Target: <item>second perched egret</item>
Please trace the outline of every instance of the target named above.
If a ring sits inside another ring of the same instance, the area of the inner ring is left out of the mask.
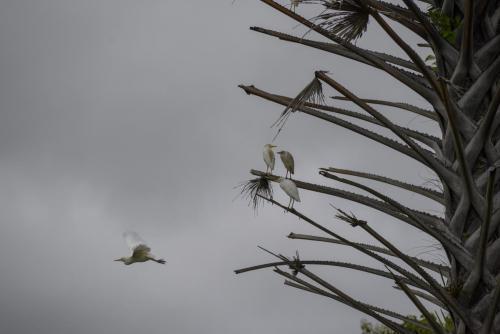
[[[295,201],[300,202],[300,199],[298,189],[295,183],[291,180],[280,177],[278,180],[279,184],[281,188],[290,198],[290,200],[288,206],[289,209],[293,208],[293,205]]]
[[[265,164],[266,162],[267,169],[266,167],[266,172],[267,174],[272,173],[273,170],[275,165],[275,155],[273,149],[277,146],[270,144],[266,144],[265,146],[264,144],[263,157]]]
[[[147,246],[143,239],[135,232],[125,232],[123,235],[127,244],[131,249],[133,253],[130,257],[122,257],[114,261],[122,261],[125,265],[129,265],[138,262],[145,262],[150,260],[165,265],[166,261],[162,259],[156,259],[150,252],[151,250],[149,246]]]
[[[285,179],[288,175],[289,172],[290,174],[290,179],[292,178],[291,175],[294,174],[294,159],[290,152],[286,151],[278,151],[280,152],[276,152],[279,154],[282,161],[285,167],[287,172],[286,171]]]

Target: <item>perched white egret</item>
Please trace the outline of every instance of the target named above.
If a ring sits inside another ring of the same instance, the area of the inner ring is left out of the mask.
[[[278,180],[279,184],[281,188],[290,198],[289,205],[288,203],[288,208],[293,208],[293,205],[295,201],[300,202],[300,199],[298,189],[296,185],[291,179],[287,179],[280,177]]]
[[[292,178],[291,175],[294,174],[294,159],[291,153],[287,151],[278,151],[280,152],[276,152],[279,154],[282,161],[286,169],[286,174],[285,179],[288,175],[289,172],[290,174],[290,179]]]
[[[114,261],[119,261],[124,262],[125,265],[129,265],[138,262],[145,262],[150,260],[165,265],[166,261],[162,259],[156,259],[150,252],[151,250],[149,246],[147,246],[143,239],[135,232],[125,232],[123,235],[127,244],[132,250],[132,255],[129,257],[122,257]]]
[[[266,169],[266,173],[272,173],[273,170],[275,165],[275,155],[273,150],[276,146],[271,144],[267,144],[265,145],[264,146],[263,155],[264,163],[265,161],[267,167]]]

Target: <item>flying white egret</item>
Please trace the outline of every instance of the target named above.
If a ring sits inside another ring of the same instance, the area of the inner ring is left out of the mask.
[[[273,149],[273,148],[277,146],[270,144],[266,144],[265,146],[264,144],[263,158],[266,165],[267,166],[266,171],[267,174],[272,173],[273,170],[275,165],[275,155]]]
[[[300,199],[298,189],[296,185],[291,179],[287,179],[280,177],[278,180],[279,184],[281,188],[290,198],[289,205],[288,203],[288,208],[293,208],[293,205],[295,201],[300,202]]]
[[[143,239],[135,232],[125,232],[123,235],[127,244],[132,250],[132,255],[129,257],[122,257],[114,261],[119,261],[124,262],[125,265],[129,265],[138,262],[145,262],[150,260],[165,265],[166,261],[162,259],[156,259],[150,252],[151,250],[149,246],[147,246]]]
[[[278,151],[280,152],[276,152],[279,154],[282,161],[287,171],[286,174],[285,179],[288,175],[289,172],[290,174],[290,179],[292,178],[291,175],[294,174],[294,159],[290,152],[286,151]]]

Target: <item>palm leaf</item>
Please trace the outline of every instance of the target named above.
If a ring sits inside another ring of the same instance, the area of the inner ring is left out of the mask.
[[[360,38],[367,29],[367,27],[369,20],[369,11],[367,7],[361,6],[354,0],[332,0],[328,1],[323,1],[323,5],[327,10],[314,18],[315,21],[320,21],[319,26],[333,34],[347,41],[351,41]]]
[[[321,81],[315,77],[307,86],[302,89],[299,93],[286,107],[279,117],[272,126],[278,126],[278,132],[275,137],[279,134],[286,123],[291,113],[296,111],[304,107],[306,103],[325,104]]]
[[[267,178],[263,177],[259,177],[247,181],[241,184],[240,185],[241,189],[240,194],[243,198],[248,199],[250,205],[254,210],[258,209],[259,205],[264,203],[263,197],[268,198],[272,198],[273,192],[272,188],[271,183]]]

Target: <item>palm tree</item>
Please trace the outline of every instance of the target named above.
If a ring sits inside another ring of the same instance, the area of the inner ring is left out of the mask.
[[[336,188],[293,179],[298,188],[351,200],[387,214],[427,234],[439,243],[447,257],[447,265],[436,264],[404,253],[366,222],[347,212],[338,209],[337,217],[364,230],[384,247],[357,243],[343,237],[293,208],[289,209],[272,198],[271,184],[279,180],[279,176],[256,170],[250,172],[257,177],[245,184],[243,190],[257,206],[262,201],[273,203],[325,233],[328,237],[291,234],[291,238],[329,242],[349,246],[380,262],[386,269],[382,270],[354,264],[331,261],[309,261],[272,253],[278,258],[276,262],[243,269],[236,272],[268,268],[285,277],[287,285],[336,300],[371,316],[396,333],[415,333],[402,324],[410,323],[435,333],[449,333],[450,329],[440,322],[426,304],[431,303],[447,312],[453,323],[452,333],[469,334],[500,333],[500,313],[498,309],[500,294],[500,198],[499,175],[496,171],[500,161],[500,116],[498,112],[500,100],[500,6],[497,0],[406,0],[399,4],[376,0],[301,0],[285,5],[269,0],[260,1],[322,36],[322,40],[299,37],[258,27],[251,27],[253,31],[341,56],[380,70],[400,82],[427,101],[428,109],[402,102],[368,99],[358,96],[323,70],[315,72],[312,80],[296,97],[289,97],[262,90],[254,86],[239,85],[248,94],[257,96],[286,107],[276,124],[280,130],[293,113],[300,112],[356,132],[413,159],[433,171],[440,184],[440,191],[380,175],[345,169],[323,168],[319,172],[323,177],[347,184],[368,193],[369,197]],[[424,322],[357,300],[308,269],[314,265],[338,266],[373,274],[393,280],[423,316]],[[415,210],[364,184],[342,175],[373,180],[425,196],[443,207],[443,217]],[[371,21],[379,25],[405,54],[405,58],[363,48],[352,43],[366,31]],[[435,136],[398,125],[377,110],[378,105],[393,107],[425,117],[439,126],[441,136]],[[326,85],[342,95],[337,98],[355,104],[366,113],[361,113],[330,106],[325,102],[322,89]],[[395,140],[345,120],[345,116],[384,127],[400,139]],[[307,19],[296,12],[297,7],[307,4],[323,6],[323,11],[313,19]],[[422,40],[416,47],[401,37],[403,30],[410,30]],[[432,53],[427,62],[415,51],[417,46],[429,48]]]

